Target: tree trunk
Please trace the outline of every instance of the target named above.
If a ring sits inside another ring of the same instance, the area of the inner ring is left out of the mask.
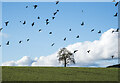
[[[64,67],[66,67],[66,57],[64,60]]]

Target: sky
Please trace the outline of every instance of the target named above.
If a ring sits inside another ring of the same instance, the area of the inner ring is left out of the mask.
[[[100,57],[102,54],[99,53],[103,53],[106,51],[103,55],[102,59],[101,58],[95,60],[96,63],[100,63],[101,60],[104,62],[102,63],[105,63],[103,59],[107,59],[107,63],[108,62],[116,64],[117,62],[116,57],[113,61],[109,60],[111,55],[116,54],[116,51],[114,51],[118,48],[114,46],[118,45],[114,41],[113,47],[111,48],[115,48],[112,53],[107,50],[111,50],[113,49],[106,48],[102,51],[103,47],[99,48],[101,44],[99,43],[95,44],[93,43],[97,40],[100,42],[105,43],[104,41],[108,42],[111,47],[113,42],[109,42],[114,40],[112,34],[110,40],[101,40],[107,38],[110,31],[117,28],[118,26],[118,18],[113,15],[118,11],[118,7],[114,7],[115,3],[111,2],[61,2],[57,5],[53,2],[3,2],[2,5],[2,25],[4,29],[3,30],[1,35],[2,39],[2,46],[0,49],[2,49],[2,63],[8,63],[12,61],[13,63],[11,64],[19,64],[19,62],[22,67],[24,63],[25,60],[25,63],[29,65],[27,66],[35,65],[39,66],[39,64],[40,63],[44,62],[44,61],[48,56],[50,59],[50,56],[55,58],[54,54],[61,48],[66,47],[71,51],[75,50],[71,48],[76,48],[77,44],[82,43],[83,45],[83,49],[82,47],[78,48],[86,52],[89,48],[88,47],[91,41],[91,45],[94,44],[90,47],[98,46],[99,50],[102,52],[94,54]],[[87,63],[87,62],[76,65],[77,66],[89,66],[94,65],[92,61],[92,59],[90,59],[91,64],[83,65]],[[59,11],[56,15],[54,20],[52,20],[53,13],[58,9],[59,9]],[[47,19],[51,20],[50,21],[49,25],[45,25],[45,20]],[[7,21],[9,21],[9,22],[8,26],[4,26],[6,25],[3,23]],[[6,46],[6,41],[10,41],[10,45]],[[36,9],[32,8],[34,7],[32,6],[37,4],[38,6]],[[22,23],[25,19],[26,23],[24,26],[20,21],[22,21]],[[80,26],[83,21],[85,22],[85,26]],[[78,63],[81,63],[78,61],[86,60],[84,56],[82,60],[77,60]],[[83,52],[78,52],[77,56],[79,57],[81,53],[85,53]],[[35,25],[33,27],[31,26],[32,22],[35,22]],[[115,40],[117,40],[117,34],[114,34]],[[103,32],[100,34],[96,33],[100,30]],[[78,34],[80,37],[79,39],[75,39]],[[91,31],[94,27],[95,31],[91,33]],[[63,40],[66,36],[67,40],[63,42]],[[56,43],[55,44],[52,48],[51,45],[52,43]],[[27,40],[26,42],[27,38],[31,39],[28,43]],[[21,40],[22,40],[22,44],[17,43]],[[49,34],[52,30],[53,34],[49,35]],[[70,33],[69,30],[71,27],[72,31]],[[43,63],[44,64],[40,64],[41,65],[45,65],[48,63]],[[42,29],[42,31],[38,32],[39,29]],[[36,19],[39,15],[40,19]],[[59,64],[55,64],[51,63],[55,66]],[[88,40],[89,42],[84,45]],[[37,63],[32,63],[35,61]],[[28,6],[28,8],[24,7]],[[49,64],[47,65],[50,65],[50,61]],[[37,57],[39,58],[34,58]],[[93,57],[96,58],[98,57]],[[109,53],[109,57],[108,56]]]

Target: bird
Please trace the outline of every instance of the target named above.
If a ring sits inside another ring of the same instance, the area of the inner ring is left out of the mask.
[[[118,2],[114,5],[117,6],[119,2]]]
[[[9,22],[8,20],[7,22],[5,22],[6,27],[7,26]]]
[[[22,41],[19,41],[19,43],[22,43]]]
[[[82,22],[81,25],[82,27],[84,24],[84,22]]]
[[[34,5],[34,9],[38,8],[37,7],[37,5]]]
[[[39,15],[37,19],[40,19]]]
[[[9,40],[6,44],[7,45],[11,44],[10,43]]]
[[[64,41],[66,41],[66,37],[65,36]]]
[[[59,12],[59,10],[56,11]]]
[[[49,32],[49,34],[52,34],[52,32]]]
[[[48,19],[46,19],[46,22],[50,20]]]
[[[83,13],[83,10],[82,11]]]
[[[21,21],[20,20],[20,22],[21,22]]]
[[[89,53],[90,53],[90,50],[86,51]]]
[[[100,35],[101,31],[101,30],[99,30],[98,32]]]
[[[113,60],[114,56],[114,55],[111,56]]]
[[[93,32],[95,30],[93,29],[90,31]]]
[[[39,29],[39,31],[40,33],[42,29]]]
[[[68,30],[71,31],[71,29]]]
[[[32,26],[34,26],[34,22],[33,21]]]
[[[28,42],[30,39],[27,39]]]
[[[0,46],[1,48],[1,44]]]
[[[28,6],[25,7],[28,8]]]
[[[56,1],[56,4],[60,3],[58,2],[60,1]]]
[[[117,28],[116,32],[119,32],[119,28]]]
[[[39,29],[39,32],[43,31],[41,30],[43,29]]]
[[[75,53],[79,50],[75,50],[74,53]]]
[[[24,20],[23,25],[26,24],[26,20],[25,22]]]
[[[48,23],[50,22],[46,22],[46,25],[50,24]]]
[[[112,34],[114,31],[115,30],[112,30]]]
[[[57,13],[56,11],[54,14],[54,17]]]
[[[54,46],[55,43],[54,43],[50,46]]]
[[[55,19],[55,17],[52,17],[52,19]]]
[[[113,16],[116,17],[118,13],[117,13]]]
[[[79,38],[79,34],[78,36],[75,38]]]
[[[0,28],[0,32],[1,32],[3,28]]]

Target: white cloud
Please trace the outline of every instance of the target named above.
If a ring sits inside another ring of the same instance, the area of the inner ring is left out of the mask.
[[[117,62],[118,54],[118,33],[112,33],[112,30],[114,29],[111,29],[106,32],[104,32],[101,36],[99,40],[96,40],[92,42],[88,41],[83,42],[79,42],[68,46],[66,48],[72,52],[75,50],[80,50],[78,51],[74,54],[75,56],[74,55],[76,62],[76,64],[74,65],[68,65],[71,66],[78,66],[87,67],[85,66],[94,67],[104,67],[110,65],[117,64],[118,60]],[[58,63],[57,58],[57,53],[58,51],[53,54],[48,56],[41,56],[38,58],[36,57],[35,59],[31,59],[30,57],[25,56],[21,59],[17,61],[12,61],[1,64],[4,66],[60,66],[62,65]],[[87,53],[87,50],[91,50],[90,53]],[[111,57],[113,55],[115,56],[113,60]]]

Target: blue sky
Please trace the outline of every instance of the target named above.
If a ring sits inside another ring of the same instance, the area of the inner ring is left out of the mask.
[[[30,2],[18,2],[20,3],[14,2],[6,2],[2,3],[2,12],[3,32],[9,36],[6,38],[3,37],[2,45],[2,57],[3,62],[15,60],[17,60],[23,57],[24,56],[29,56],[33,58],[36,57],[43,56],[47,56],[54,53],[55,52],[59,49],[78,42],[91,41],[97,40],[100,38],[101,34],[97,34],[98,30],[102,30],[102,33],[105,32],[111,28],[116,28],[118,25],[118,20],[113,15],[118,11],[117,7],[114,6],[115,3],[109,2],[98,2],[100,3],[92,2],[86,2],[84,3],[80,2],[74,3],[76,2],[62,2],[57,5],[56,6],[54,2],[36,2],[38,3]],[[55,19],[53,21],[52,19],[53,13],[58,9],[60,10],[57,14]],[[51,20],[50,21],[49,25],[45,25],[45,21],[47,18]],[[26,20],[26,25],[24,25],[18,21],[23,21]],[[6,27],[4,23],[6,21],[10,21],[7,27]],[[39,6],[35,9],[33,9],[33,5],[34,5],[36,4]],[[5,45],[8,40],[10,41],[10,45],[8,46]],[[84,27],[80,25],[83,20],[85,23]],[[91,33],[90,30],[94,28],[96,30],[95,31]],[[81,35],[79,39],[75,39],[77,35]],[[35,22],[35,25],[33,27],[31,26],[32,22]],[[53,33],[52,35],[48,35],[51,30]],[[28,37],[30,40],[29,42],[25,42]],[[68,41],[63,41],[63,40],[66,36],[67,40]],[[20,44],[18,43],[20,40],[24,41]],[[52,48],[51,45],[52,43],[56,43],[55,44]],[[39,29],[42,29],[42,32],[38,32]],[[67,31],[71,28],[72,32]],[[24,8],[28,5],[30,7],[26,8]],[[37,18],[39,15],[40,19],[38,20]],[[83,9],[83,14],[82,12]]]

